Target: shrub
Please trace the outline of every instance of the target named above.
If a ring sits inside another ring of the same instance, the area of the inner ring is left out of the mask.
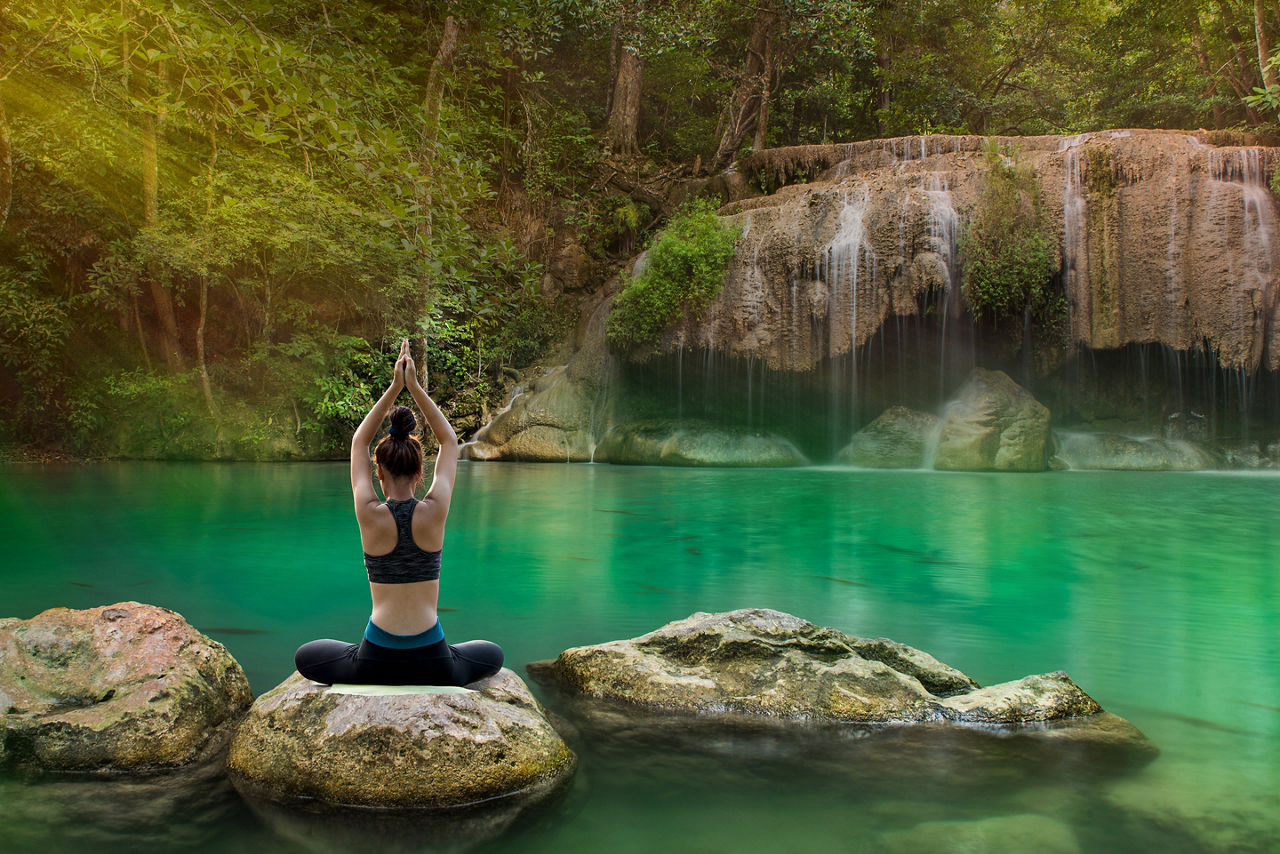
[[[733,255],[740,228],[727,224],[717,216],[714,202],[708,199],[695,199],[681,206],[649,248],[647,262],[642,272],[626,281],[607,320],[608,338],[614,344],[626,348],[656,345],[664,330],[682,316],[705,309],[715,298],[722,287],[727,265]]]

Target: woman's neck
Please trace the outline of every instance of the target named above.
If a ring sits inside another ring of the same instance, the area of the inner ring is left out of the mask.
[[[384,494],[388,500],[407,500],[414,497],[414,484],[410,482],[397,482],[383,482]]]

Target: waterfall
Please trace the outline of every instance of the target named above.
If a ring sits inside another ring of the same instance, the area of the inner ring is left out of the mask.
[[[958,262],[958,216],[953,205],[952,196],[945,177],[934,173],[928,173],[923,180],[923,190],[929,200],[929,233],[931,245],[940,258],[944,267],[944,289],[941,301],[941,334],[939,350],[939,398],[945,393],[947,360],[947,338],[949,322],[952,316],[959,313],[958,287],[960,270]]]
[[[1073,340],[1080,340],[1085,336],[1076,329],[1077,313],[1070,310],[1080,297],[1088,294],[1087,200],[1083,190],[1084,169],[1076,147],[1088,140],[1089,134],[1080,134],[1063,139],[1059,144],[1059,151],[1064,152],[1065,182],[1063,200],[1063,248],[1062,269],[1069,308],[1071,316],[1069,321]],[[1083,322],[1090,322],[1087,314]]]
[[[858,344],[858,291],[860,268],[864,264],[874,283],[874,254],[867,240],[864,220],[870,203],[870,193],[865,184],[856,191],[842,193],[842,207],[838,217],[836,234],[821,250],[819,260],[819,276],[827,284],[829,300],[838,306],[844,293],[848,295],[848,315],[850,319],[850,410],[853,423],[857,422]],[[830,356],[835,357],[836,343],[832,341]],[[829,312],[829,317],[835,318],[834,312]]]

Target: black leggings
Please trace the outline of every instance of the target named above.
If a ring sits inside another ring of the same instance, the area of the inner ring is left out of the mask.
[[[489,641],[473,640],[450,646],[444,639],[429,645],[407,649],[397,649],[381,646],[364,639],[357,645],[331,639],[309,641],[295,652],[295,664],[299,673],[313,681],[325,684],[344,683],[361,684],[464,686],[496,673],[501,669],[504,658],[501,647]]]

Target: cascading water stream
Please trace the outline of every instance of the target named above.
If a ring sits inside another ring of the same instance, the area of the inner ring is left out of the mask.
[[[819,273],[828,290],[828,300],[838,306],[847,293],[847,309],[850,320],[850,412],[852,425],[857,423],[858,345],[858,291],[860,270],[864,258],[867,271],[874,281],[874,254],[866,238],[865,219],[870,199],[869,189],[865,185],[843,194],[836,232],[831,241],[822,249],[819,259]],[[830,357],[836,357],[834,340]],[[833,399],[838,398],[838,390],[833,389]],[[835,317],[835,312],[829,312],[829,317]]]
[[[928,173],[923,180],[923,190],[929,200],[929,230],[930,240],[945,269],[945,284],[942,300],[939,366],[939,398],[945,393],[947,370],[947,338],[949,321],[959,311],[958,291],[959,279],[958,246],[959,219],[952,202],[952,196],[945,177],[936,173]]]

